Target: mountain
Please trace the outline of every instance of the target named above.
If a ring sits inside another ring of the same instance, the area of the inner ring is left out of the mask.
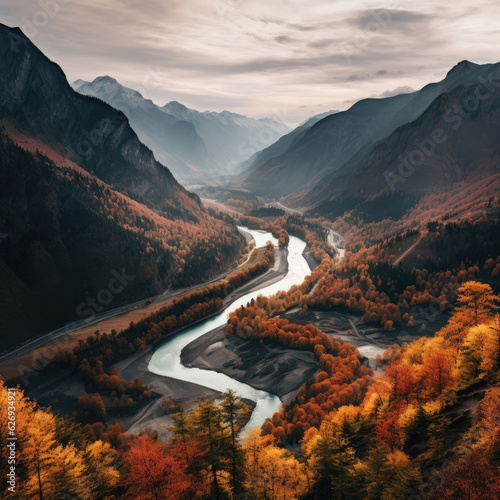
[[[187,193],[176,181],[169,170],[156,161],[151,151],[140,142],[124,114],[101,101],[82,96],[71,89],[62,70],[43,55],[20,31],[1,25],[0,30],[0,65],[1,73],[0,116],[2,120],[31,137],[49,145],[64,156],[74,161],[83,168],[142,202],[159,206],[174,206],[178,198],[191,198],[194,203],[198,203],[195,196]],[[10,39],[17,36],[22,42],[12,47]]]
[[[303,137],[307,130],[322,119],[333,114],[338,113],[338,110],[326,112],[316,115],[307,119],[296,128],[282,137],[276,142],[270,146],[253,154],[250,158],[239,165],[239,170],[244,174],[251,171],[267,161],[282,154],[296,141]]]
[[[315,212],[332,217],[341,216],[345,211],[352,210],[365,221],[374,221],[389,217],[397,219],[425,197],[434,196],[438,202],[444,204],[458,194],[469,203],[488,195],[489,190],[494,197],[500,180],[500,80],[484,79],[487,84],[461,85],[451,91],[440,94],[417,119],[396,129],[392,134],[359,152],[339,169],[325,178],[312,190],[300,195],[302,204],[316,207]],[[451,212],[464,210],[464,202],[448,207]]]
[[[139,92],[121,85],[114,79],[108,76],[97,77],[93,82],[87,82],[80,80],[73,82],[72,87],[81,94],[98,98],[124,113],[141,141],[152,150],[157,160],[168,167],[177,179],[186,180],[198,180],[216,175],[217,171],[217,164],[211,158],[202,139],[197,133],[195,126],[189,121],[177,118],[160,110],[152,101],[143,97]]]
[[[255,119],[226,111],[220,113],[208,111],[202,112],[190,109],[178,102],[174,101],[164,105],[161,109],[179,120],[187,121],[194,124],[197,132],[203,139],[210,155],[218,164],[222,172],[229,174],[241,171],[240,164],[245,161],[253,154],[274,143],[290,130],[285,124],[270,118]]]
[[[239,170],[238,165],[255,152],[278,140],[281,136],[289,131],[286,125],[270,118],[254,119],[226,111],[220,113],[207,111],[201,112],[191,109],[176,101],[169,102],[161,108],[135,90],[125,87],[109,76],[98,77],[92,82],[77,80],[72,85],[75,90],[81,94],[98,98],[124,113],[129,118],[130,123],[142,142],[152,149],[157,159],[169,167],[177,179],[185,181],[197,182],[209,179],[226,178]]]
[[[356,103],[346,111],[334,114],[323,119],[305,131],[301,130],[284,151],[277,155],[263,153],[263,162],[255,162],[252,169],[234,183],[239,187],[251,190],[258,194],[273,196],[281,196],[312,187],[330,173],[338,169],[363,148],[384,138],[401,126],[418,118],[437,97],[445,92],[449,92],[460,85],[472,84],[491,76],[495,78],[500,75],[500,65],[477,65],[464,60],[450,71],[442,81],[425,86],[420,91],[381,99],[365,99]]]
[[[171,286],[185,286],[219,273],[234,261],[245,245],[245,241],[234,226],[208,215],[203,209],[197,196],[180,186],[168,169],[156,161],[151,150],[141,143],[124,114],[98,99],[81,95],[70,87],[61,68],[44,56],[21,31],[0,24],[0,192],[0,351],[75,319],[90,318],[97,313],[161,293]]]

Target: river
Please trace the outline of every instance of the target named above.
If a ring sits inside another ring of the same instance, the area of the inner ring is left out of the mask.
[[[250,420],[245,429],[247,431],[253,428],[262,426],[266,419],[281,408],[281,400],[274,394],[253,388],[226,375],[215,371],[187,367],[181,364],[181,353],[184,347],[203,335],[226,324],[228,313],[256,298],[260,295],[272,295],[281,290],[287,290],[293,286],[301,284],[306,276],[311,273],[311,269],[302,255],[306,246],[305,242],[291,235],[288,250],[288,271],[285,277],[276,283],[245,295],[232,303],[220,313],[215,316],[186,329],[167,340],[156,350],[151,359],[148,368],[151,372],[164,376],[197,384],[219,392],[224,392],[229,388],[234,390],[240,397],[254,401],[256,405]],[[251,234],[255,241],[257,248],[265,246],[267,241],[272,241],[276,246],[278,242],[271,233],[240,227],[240,230]]]

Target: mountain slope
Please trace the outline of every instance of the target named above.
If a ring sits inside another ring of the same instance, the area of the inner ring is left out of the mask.
[[[0,117],[25,133],[48,144],[65,156],[76,161],[83,168],[141,201],[159,206],[174,206],[183,199],[198,203],[195,196],[187,193],[176,181],[168,169],[156,162],[151,151],[140,142],[125,116],[101,101],[82,96],[71,89],[62,70],[43,55],[20,31],[0,25]],[[17,37],[23,42],[11,47],[11,36]]]
[[[260,194],[275,196],[286,195],[312,185],[329,171],[338,168],[359,149],[368,143],[383,137],[390,129],[392,121],[401,108],[411,100],[411,93],[384,99],[369,99],[361,101],[347,111],[334,114],[323,119],[293,138],[292,142],[283,153],[265,160],[259,164],[237,183],[240,187],[254,191]]]
[[[451,91],[459,85],[474,84],[484,79],[500,77],[500,64],[492,65],[478,65],[463,61],[449,72],[445,79],[440,82],[428,85],[417,92],[381,99],[366,99],[358,102],[348,110],[325,118],[294,140],[284,153],[268,159],[257,165],[240,180],[237,185],[260,194],[277,195],[286,195],[307,188],[311,188],[330,172],[337,170],[364,147],[387,136],[399,127],[416,119],[442,93]]]
[[[194,125],[187,120],[180,120],[169,114],[161,111],[151,100],[146,99],[138,92],[121,85],[114,79],[108,76],[98,77],[92,82],[87,82],[80,80],[73,82],[72,87],[81,94],[98,98],[124,113],[128,118],[132,127],[137,134],[140,140],[152,150],[158,160],[169,168],[177,179],[199,179],[216,174],[217,166],[210,156],[202,139],[197,133]]]
[[[414,121],[400,127],[389,136],[356,155],[340,169],[327,177],[315,188],[302,196],[302,204],[317,205],[317,212],[333,217],[353,209],[365,221],[391,217],[396,219],[425,196],[447,192],[450,198],[457,190],[470,187],[469,202],[485,194],[484,188],[475,194],[472,186],[485,179],[490,179],[492,184],[497,182],[500,169],[500,80],[490,86],[490,91],[484,84],[460,86],[437,97],[424,113]],[[483,101],[473,99],[478,95],[488,96]],[[466,110],[475,101],[474,109]]]
[[[285,153],[290,146],[296,141],[302,138],[308,129],[317,123],[322,119],[333,114],[338,113],[338,111],[330,111],[312,117],[306,120],[296,128],[268,147],[254,154],[246,161],[239,165],[239,169],[243,176],[268,160]]]
[[[234,226],[205,213],[197,197],[179,185],[168,169],[156,161],[151,151],[139,141],[124,114],[98,99],[82,96],[71,89],[61,69],[45,57],[19,30],[0,25],[0,212],[0,350],[73,320],[161,293],[171,286],[185,286],[213,276],[229,266],[245,246],[245,241]]]

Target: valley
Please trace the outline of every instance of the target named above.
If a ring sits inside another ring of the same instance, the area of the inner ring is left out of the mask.
[[[71,325],[63,331],[49,334],[50,340],[40,339],[34,344],[28,345],[5,356],[0,361],[0,373],[7,379],[15,379],[21,374],[25,384],[29,383],[28,394],[41,402],[64,400],[63,409],[68,403],[68,399],[76,398],[84,386],[75,378],[66,374],[61,378],[57,371],[50,370],[39,371],[53,361],[56,353],[69,352],[96,331],[122,331],[131,322],[137,322],[150,316],[177,297],[195,292],[210,283],[206,283],[201,286],[183,290],[169,297],[170,293],[163,294],[158,297],[126,306],[119,311],[106,313],[104,318],[95,318],[90,325]],[[179,357],[176,367],[165,361],[155,361],[161,354],[156,352],[160,349],[172,355],[172,341],[161,341],[156,345],[131,356],[116,364],[119,376],[129,380],[141,378],[155,394],[154,400],[144,408],[138,407],[137,414],[128,412],[128,416],[120,415],[120,422],[128,422],[128,432],[154,428],[163,436],[168,436],[167,427],[173,422],[163,413],[158,417],[158,407],[165,396],[194,406],[197,394],[216,394],[229,388],[235,389],[244,399],[262,406],[263,400],[260,392],[250,389],[227,377],[217,384],[205,375],[200,378],[189,373],[183,375]],[[274,290],[287,289],[294,281],[299,285],[302,281],[301,275],[308,267],[304,260],[301,265],[297,264],[297,258],[304,250],[305,244],[297,240],[297,255],[292,254],[289,265],[287,258],[288,251],[275,247],[275,263],[273,268],[231,293],[224,300],[224,307],[231,310],[263,292],[270,293]],[[317,371],[313,359],[303,358],[304,372],[297,371],[289,372],[289,363],[292,358],[295,369],[299,358],[281,350],[271,359],[265,359],[262,369],[266,371],[278,360],[285,363],[281,376],[290,377],[290,382],[285,382],[286,394],[296,390]],[[208,337],[220,330],[210,331],[218,324],[226,324],[226,311],[206,317],[187,329],[175,330],[169,335],[172,340],[189,346],[185,349],[196,349],[191,332],[207,331]],[[246,261],[235,269],[212,281],[223,280],[251,260],[252,256],[269,240],[277,242],[270,233],[250,231],[240,228],[244,234],[251,234],[250,239],[256,240],[256,250],[251,251]],[[249,429],[262,424],[263,420],[279,408],[280,402],[276,396],[268,395],[269,402],[256,412],[249,425]],[[259,386],[259,382],[241,374],[237,379]],[[207,367],[214,372],[215,380],[219,371],[224,371],[216,363]],[[270,377],[263,385],[269,390],[275,389]],[[111,405],[107,410],[113,412]]]
[[[241,499],[292,500],[436,500],[500,498],[500,69],[493,57],[470,60],[439,58],[432,69],[396,61],[398,72],[371,66],[370,73],[352,73],[372,65],[363,46],[352,50],[349,73],[343,75],[327,41],[313,38],[321,28],[253,16],[245,37],[263,51],[245,62],[223,43],[243,26],[232,21],[260,7],[243,3],[218,12],[217,24],[231,29],[211,32],[209,15],[202,18],[210,38],[190,19],[189,36],[164,43],[178,28],[174,18],[185,16],[185,4],[174,7],[160,33],[150,32],[144,21],[153,17],[144,4],[139,21],[123,6],[113,21],[142,33],[137,45],[79,45],[86,23],[69,36],[66,50],[76,56],[97,50],[80,68],[46,40],[53,27],[31,36],[0,23],[0,397],[0,469],[2,498],[45,500],[232,500]],[[375,54],[380,40],[399,32],[411,39],[412,12],[395,10],[388,14],[391,22],[370,41]],[[139,83],[144,68],[127,63],[141,53],[141,63],[163,61]],[[353,11],[343,22],[354,28],[375,16]],[[271,46],[280,54],[293,47],[293,59],[269,57]],[[203,52],[190,67],[198,37],[204,38]],[[290,70],[300,75],[293,93],[285,77]],[[56,53],[66,62],[65,71],[45,55]],[[297,57],[297,47],[310,55],[325,51],[325,57]],[[13,440],[16,448],[14,473],[8,458]],[[279,109],[260,112],[272,100]],[[267,92],[257,85],[265,73]],[[379,86],[385,81],[399,82],[391,88]],[[322,105],[318,89],[328,88]]]

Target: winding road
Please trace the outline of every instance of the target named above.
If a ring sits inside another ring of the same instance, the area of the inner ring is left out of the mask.
[[[59,328],[27,342],[20,346],[0,356],[0,365],[36,349],[66,334],[75,332],[85,327],[100,323],[105,320],[118,316],[126,312],[138,309],[144,306],[146,302],[162,302],[170,298],[183,294],[189,288],[175,289],[169,288],[160,294],[147,298],[97,314],[69,323],[63,327]],[[251,258],[257,247],[256,247],[249,252],[245,261],[232,269],[226,271],[207,281],[200,283],[190,288],[197,288],[202,285],[207,285],[223,279],[228,275],[246,264]]]

